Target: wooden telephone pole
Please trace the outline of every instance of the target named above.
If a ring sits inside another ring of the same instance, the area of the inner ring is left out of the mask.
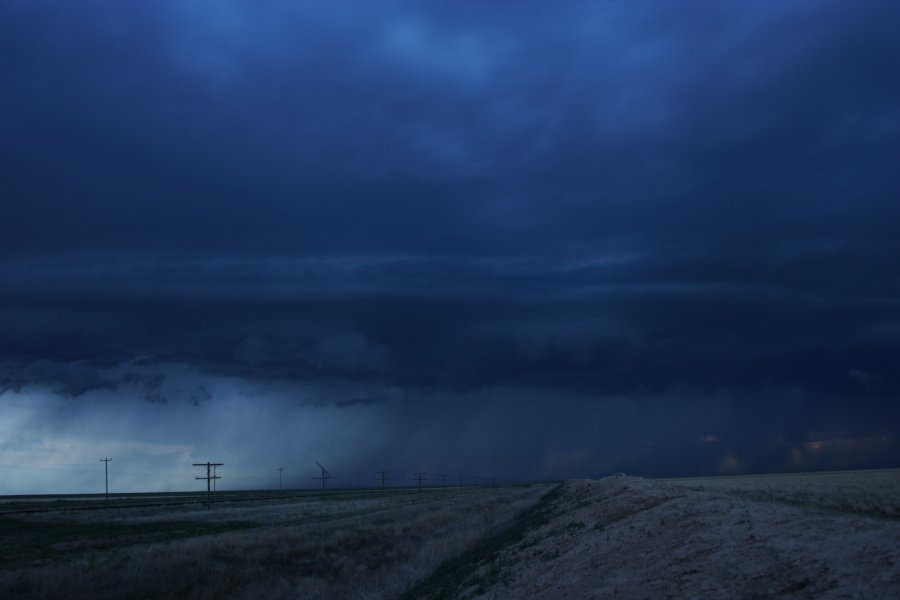
[[[194,478],[197,480],[207,480],[207,505],[209,508],[211,501],[211,482],[217,479],[221,478],[212,472],[213,467],[223,466],[223,463],[214,463],[209,462],[205,463],[194,463],[193,466],[206,466],[206,477],[200,476]]]
[[[323,491],[326,486],[326,481],[332,477],[330,473],[317,461],[315,461],[317,465],[321,470],[321,475],[318,477],[313,477],[313,479],[321,479]]]
[[[103,458],[98,460],[105,463],[105,500],[107,503],[109,499],[108,482],[108,463],[113,459],[109,458]]]

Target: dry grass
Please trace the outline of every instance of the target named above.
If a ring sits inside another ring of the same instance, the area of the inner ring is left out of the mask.
[[[719,492],[696,491],[666,483],[632,477],[613,477],[595,481],[571,479],[516,521],[520,528],[516,536],[499,536],[497,545],[482,544],[469,561],[455,561],[455,570],[443,567],[408,596],[409,600],[427,598],[531,599],[540,598],[617,598],[627,600],[655,598],[900,598],[900,521],[804,508],[777,502],[762,502]]]
[[[877,470],[759,475],[670,479],[661,481],[699,491],[715,491],[738,495],[756,500],[771,501],[881,517],[900,518],[900,469]]]
[[[3,543],[19,549],[0,565],[0,597],[9,598],[151,598],[292,597],[315,598],[394,598],[433,571],[441,563],[464,552],[484,537],[507,527],[519,513],[537,501],[546,490],[542,488],[438,490],[414,494],[374,495],[357,499],[314,498],[215,508],[209,511],[199,508],[124,509],[119,511],[20,516],[2,520]]]

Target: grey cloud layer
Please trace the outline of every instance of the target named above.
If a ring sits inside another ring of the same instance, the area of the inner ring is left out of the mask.
[[[69,398],[127,388],[159,405],[172,364],[249,382],[368,382],[372,395],[327,398],[348,412],[384,405],[393,388],[436,404],[453,394],[477,394],[488,413],[508,402],[479,390],[532,389],[550,404],[557,393],[576,394],[587,413],[600,397],[644,398],[648,437],[664,438],[664,422],[648,416],[694,393],[715,398],[730,416],[757,405],[761,440],[816,427],[849,436],[881,435],[900,385],[893,372],[900,353],[899,204],[900,94],[899,11],[893,2],[644,3],[639,6],[590,3],[345,3],[338,7],[309,3],[98,3],[5,3],[0,10],[0,224],[0,357],[4,389],[43,384]],[[120,370],[135,362],[159,370],[130,380]],[[776,390],[777,399],[763,403],[760,390]],[[881,456],[899,456],[896,440]],[[197,390],[197,403],[215,402]]]
[[[882,202],[881,192],[897,181],[887,168],[897,127],[896,84],[890,74],[898,53],[878,12],[832,4],[740,8],[715,5],[628,11],[574,3],[565,10],[543,8],[524,15],[472,7],[453,19],[439,9],[349,10],[223,8],[217,3],[189,13],[165,2],[157,9],[109,9],[102,20],[86,11],[12,9],[6,39],[17,59],[4,65],[14,93],[5,97],[8,157],[19,199],[8,216],[42,222],[43,228],[9,232],[2,243],[29,250],[102,248],[165,249],[203,253],[227,251],[519,253],[524,245],[545,251],[612,240],[658,249],[761,247],[801,229],[804,239],[831,241],[835,216],[852,215],[839,222],[844,245],[860,245],[873,236],[889,245],[888,232],[865,212],[896,211]]]

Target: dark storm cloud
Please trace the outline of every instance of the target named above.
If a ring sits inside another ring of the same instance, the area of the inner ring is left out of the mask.
[[[627,398],[642,408],[622,418],[642,434],[628,457],[641,456],[641,444],[690,439],[679,459],[653,469],[677,471],[677,460],[715,471],[727,455],[764,469],[790,448],[814,456],[801,447],[817,431],[831,451],[852,453],[850,439],[892,439],[879,456],[898,457],[897,441],[879,425],[895,415],[900,351],[899,202],[900,103],[898,9],[891,3],[802,2],[597,4],[375,3],[92,3],[6,3],[0,10],[0,171],[0,319],[4,390],[45,384],[66,397],[125,388],[154,404],[215,401],[203,384],[162,385],[173,364],[243,381],[373,385],[368,395],[328,395],[327,402],[351,411],[386,406],[384,389],[403,389],[427,405],[470,393],[485,414],[515,410],[489,390],[532,390],[549,404],[558,393],[576,398],[570,416]],[[671,439],[658,415],[691,415]],[[707,435],[724,436],[718,445],[694,443]],[[715,402],[710,420],[694,405]]]
[[[37,360],[26,364],[8,365],[0,371],[1,376],[0,383],[0,393],[11,391],[20,391],[31,383],[52,384],[56,393],[62,396],[73,398],[81,396],[90,391],[115,389],[117,383],[105,376],[100,370],[84,364],[75,362],[66,363],[47,360]]]
[[[897,50],[869,32],[877,17],[837,6],[749,9],[724,6],[654,7],[632,12],[574,4],[563,10],[546,8],[515,16],[499,9],[430,11],[349,9],[339,12],[212,4],[194,12],[176,3],[141,9],[104,7],[102,18],[81,8],[42,10],[20,6],[8,26],[10,90],[5,103],[10,141],[6,152],[20,199],[10,217],[41,222],[42,228],[8,231],[3,243],[32,249],[213,251],[519,253],[525,243],[538,252],[559,248],[563,235],[577,253],[603,239],[668,251],[693,242],[744,244],[761,229],[798,225],[789,213],[834,209],[835,184],[859,189],[885,176],[896,112],[885,96],[897,92],[889,71]],[[784,208],[778,198],[789,194],[799,206]]]

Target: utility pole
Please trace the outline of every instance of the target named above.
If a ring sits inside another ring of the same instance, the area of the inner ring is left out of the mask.
[[[428,479],[424,476],[428,473],[422,472],[416,472],[414,478],[414,479],[418,481],[418,491],[421,492],[421,484],[423,480],[427,480]]]
[[[98,460],[105,463],[105,500],[107,503],[109,499],[108,482],[108,462],[112,460],[111,458],[104,458]]]
[[[323,491],[326,486],[326,480],[332,478],[331,474],[317,461],[315,461],[317,465],[321,470],[321,475],[318,477],[313,477],[313,479],[321,479]]]
[[[211,482],[213,482],[220,477],[211,472],[213,468],[219,466],[223,466],[223,463],[213,463],[209,462],[205,463],[195,463],[191,466],[206,466],[206,477],[200,476],[194,478],[197,480],[207,480],[207,505],[209,509],[211,501]]]
[[[282,490],[282,472],[286,469],[282,467],[277,469],[279,473],[279,492],[283,491]]]
[[[375,471],[376,475],[380,476],[381,484],[381,486],[384,490],[385,486],[385,482],[387,478],[388,480],[389,478],[385,476],[391,473],[388,471]]]
[[[444,486],[446,486],[448,476],[450,475],[446,474],[439,474],[438,476],[441,478],[443,487]]]
[[[458,478],[460,487],[462,487],[464,484],[464,478],[461,474]]]

